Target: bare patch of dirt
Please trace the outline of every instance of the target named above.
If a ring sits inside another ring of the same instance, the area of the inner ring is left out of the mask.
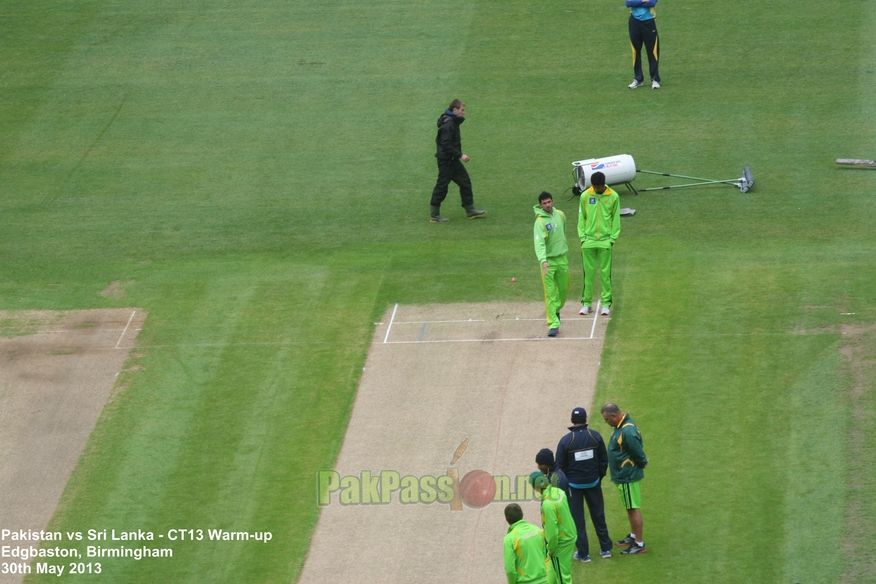
[[[100,296],[107,298],[118,299],[122,299],[127,295],[126,291],[126,287],[133,284],[133,280],[124,281],[114,280],[107,287],[100,292]]]

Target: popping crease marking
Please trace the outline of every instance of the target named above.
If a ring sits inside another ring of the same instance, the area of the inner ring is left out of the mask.
[[[525,342],[529,341],[542,342],[575,341],[580,341],[599,340],[592,337],[559,337],[549,338],[536,337],[534,338],[518,338],[496,339],[453,339],[431,340],[395,341],[385,341],[384,344],[430,344],[441,343],[467,343],[471,342],[478,343],[509,342]]]
[[[384,339],[384,344],[387,344],[396,314],[398,307],[397,302],[394,306]]]
[[[593,324],[591,330],[590,338],[593,339],[594,337],[596,325],[601,304],[601,301],[597,301],[596,310],[594,311],[594,315]]]
[[[461,319],[459,320],[434,320],[412,321],[395,321],[395,324],[428,324],[451,323],[474,323],[487,322],[482,319]]]
[[[120,348],[121,342],[129,328],[136,314],[136,310],[133,310],[129,318],[127,323],[124,328],[116,343],[115,347],[116,349]]]
[[[63,334],[70,334],[71,332],[75,332],[75,329],[71,330],[58,330],[36,331],[32,333],[28,333],[28,336]],[[125,329],[120,328],[107,328],[105,329],[96,329],[100,332],[108,332],[121,331]],[[134,328],[132,331],[139,332],[143,330],[142,328]]]

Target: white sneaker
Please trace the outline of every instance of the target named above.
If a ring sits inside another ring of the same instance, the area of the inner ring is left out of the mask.
[[[652,90],[660,89],[661,85],[658,81],[654,80],[652,80],[651,85]]]
[[[633,79],[633,80],[628,86],[629,89],[635,89],[643,85],[644,85],[644,81],[639,81],[635,79]]]
[[[591,307],[586,305],[582,305],[580,309],[578,314],[584,316],[589,315],[591,311]]]
[[[610,316],[611,312],[609,307],[607,306],[603,306],[600,311],[600,315],[605,316]]]

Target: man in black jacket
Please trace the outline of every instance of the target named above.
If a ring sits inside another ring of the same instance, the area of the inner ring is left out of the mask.
[[[482,218],[486,216],[486,211],[474,208],[473,193],[470,178],[464,165],[471,158],[466,154],[462,152],[460,126],[465,121],[465,105],[460,99],[454,99],[437,121],[436,154],[438,169],[438,177],[432,195],[430,205],[430,221],[434,223],[442,223],[448,220],[440,214],[440,207],[447,194],[449,183],[454,182],[459,188],[463,206],[469,218]]]
[[[588,541],[585,528],[584,507],[585,500],[600,544],[600,555],[604,558],[611,558],[612,542],[605,522],[604,501],[600,482],[607,472],[608,462],[606,447],[601,435],[588,427],[586,410],[582,407],[577,407],[572,410],[570,431],[557,443],[556,462],[568,478],[570,495],[569,506],[578,531],[577,548],[574,559],[584,562],[590,562]]]

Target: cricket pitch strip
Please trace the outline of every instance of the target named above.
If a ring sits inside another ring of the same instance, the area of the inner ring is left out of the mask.
[[[46,528],[57,506],[60,497],[93,429],[146,317],[146,312],[129,308],[73,311],[0,311],[0,461],[0,525],[13,530],[41,530]],[[0,577],[3,582],[20,581],[21,577]]]
[[[299,583],[308,584],[327,581],[369,581],[386,583],[505,582],[502,564],[502,539],[508,528],[502,513],[507,502],[519,502],[528,521],[540,523],[538,508],[525,479],[535,468],[534,456],[543,446],[555,450],[559,438],[566,432],[572,407],[585,406],[592,417],[593,394],[608,318],[576,315],[577,304],[564,308],[559,338],[547,338],[543,303],[392,306],[377,325],[336,467],[313,476],[314,502],[321,512]]]

